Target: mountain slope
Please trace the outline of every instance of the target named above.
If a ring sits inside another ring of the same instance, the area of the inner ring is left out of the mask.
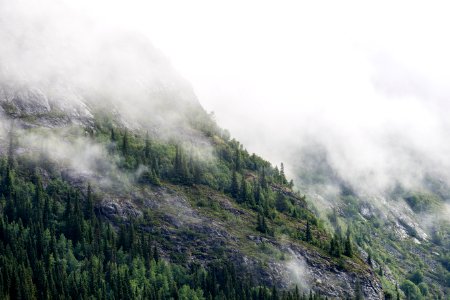
[[[30,217],[26,210],[22,215],[9,212],[11,205],[16,206],[19,182],[31,182],[36,186],[35,176],[40,177],[45,198],[59,204],[51,194],[57,181],[81,192],[81,198],[90,199],[86,187],[90,185],[95,196],[95,216],[112,226],[119,236],[131,234],[128,229],[149,237],[161,256],[173,263],[190,268],[194,265],[208,266],[219,259],[242,267],[243,274],[248,273],[254,284],[291,289],[296,284],[306,290],[310,288],[325,295],[334,296],[354,295],[359,288],[369,298],[378,299],[381,293],[380,285],[375,275],[355,254],[354,258],[335,258],[328,253],[329,236],[306,206],[305,199],[291,191],[284,175],[257,156],[248,154],[238,142],[229,139],[206,115],[191,121],[191,136],[202,137],[205,147],[193,145],[191,139],[168,141],[132,128],[125,127],[120,118],[103,113],[87,112],[85,120],[51,110],[40,113],[40,103],[32,102],[36,98],[23,99],[1,100],[7,120],[15,120],[14,128],[3,141],[4,149],[12,146],[13,151],[4,151],[14,163],[10,169],[5,159],[3,165],[3,183],[8,177],[8,172],[14,172],[14,192],[4,193],[3,212],[11,221]],[[312,227],[314,242],[305,240],[306,222]],[[130,244],[140,244],[144,238],[137,238]],[[257,223],[264,217],[264,229]],[[21,106],[23,102],[29,103],[26,109]],[[238,190],[233,192],[234,181]],[[67,149],[75,147],[75,152]],[[126,249],[123,244],[116,245]]]
[[[353,242],[353,233],[327,231],[324,224],[308,207],[305,197],[293,190],[293,184],[286,179],[282,165],[279,169],[255,154],[249,154],[239,142],[229,137],[202,108],[189,84],[173,68],[164,56],[143,37],[117,29],[106,28],[65,7],[63,3],[52,3],[50,11],[43,5],[31,6],[24,1],[1,3],[0,36],[0,298],[51,299],[305,299],[301,294],[313,291],[316,298],[331,297],[380,299],[383,295],[379,278],[361,257]]]
[[[46,234],[63,244],[62,236],[72,242],[74,255],[80,271],[87,267],[83,261],[93,263],[92,254],[99,258],[105,269],[113,260],[100,250],[88,250],[86,245],[105,242],[101,232],[111,236],[110,248],[130,258],[139,259],[152,252],[173,264],[192,271],[195,266],[204,266],[208,275],[218,261],[240,268],[236,276],[250,279],[243,281],[250,286],[267,286],[290,290],[297,286],[306,293],[310,288],[320,294],[338,298],[364,294],[367,299],[378,299],[383,294],[377,276],[356,253],[342,255],[345,242],[342,236],[332,237],[308,208],[304,198],[294,192],[281,170],[255,155],[251,155],[236,141],[229,138],[202,109],[193,95],[186,98],[192,90],[185,84],[177,84],[177,78],[169,85],[156,81],[147,82],[142,90],[149,91],[144,98],[121,100],[99,98],[93,90],[69,81],[49,87],[45,84],[8,82],[2,85],[0,102],[2,110],[2,178],[3,247],[17,249],[8,237],[16,224],[25,223],[23,235],[29,230],[38,230],[37,235]],[[76,292],[67,287],[56,287],[37,281],[37,265],[28,265],[29,254],[24,254],[17,263],[23,266],[28,277],[19,276],[20,285],[31,291],[29,297],[67,294],[94,295],[97,282],[86,279],[90,288]],[[51,250],[24,244],[24,251],[35,251],[47,274],[52,274],[51,256],[61,262],[68,258]],[[101,294],[119,295],[111,280],[105,277]],[[2,289],[4,296],[14,293],[14,282],[4,279]],[[166,78],[176,78],[170,67],[158,62],[158,67]],[[138,288],[132,295],[138,298],[146,293],[135,279],[126,279],[130,284]],[[186,281],[191,288],[211,292],[209,287]],[[93,210],[77,216],[77,206],[85,207],[91,205]],[[221,284],[220,289],[232,299],[230,288]],[[67,270],[67,285],[75,274]],[[42,218],[52,210],[51,220]],[[95,237],[90,234],[91,230],[101,233]],[[182,285],[179,279],[173,279],[176,285]],[[131,273],[135,268],[125,264]],[[146,244],[147,239],[151,240],[151,247]]]
[[[328,220],[329,227],[339,231],[343,228],[351,228],[356,243],[366,258],[370,253],[373,269],[378,271],[386,295],[395,296],[398,289],[404,298],[417,299],[446,298],[449,292],[448,257],[450,227],[448,221],[448,203],[449,187],[444,179],[432,173],[423,175],[423,180],[407,185],[399,183],[393,184],[393,188],[377,192],[365,190],[342,179],[330,164],[324,151],[306,151],[300,156],[304,159],[299,170],[299,183],[309,198],[320,210],[321,215]]]

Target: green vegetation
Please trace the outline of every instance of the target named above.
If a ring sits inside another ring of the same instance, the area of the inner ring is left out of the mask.
[[[148,133],[131,133],[114,125],[109,117],[97,117],[96,131],[93,138],[100,142],[107,143],[109,151],[113,155],[120,154],[119,167],[125,171],[134,172],[140,168],[145,171],[140,172],[138,181],[143,184],[159,185],[166,183],[188,186],[204,185],[218,192],[222,192],[231,197],[242,207],[256,212],[255,229],[264,234],[275,235],[278,229],[284,228],[282,233],[296,239],[306,241],[326,251],[329,249],[328,234],[314,214],[307,207],[305,197],[292,191],[292,181],[288,182],[285,176],[283,164],[278,168],[254,154],[249,154],[238,141],[229,139],[228,133],[220,129],[213,121],[208,118],[193,121],[192,125],[211,140],[213,156],[205,158],[201,153],[202,149],[196,149],[194,145],[177,142],[165,142],[155,137],[150,137]],[[296,230],[291,223],[303,224],[304,229]],[[271,228],[270,223],[277,224],[276,228]],[[340,243],[345,243],[341,238]]]
[[[449,293],[450,281],[450,262],[448,255],[450,224],[445,220],[435,220],[438,225],[431,229],[430,236],[423,238],[414,225],[406,219],[398,219],[394,221],[378,215],[376,211],[362,215],[362,209],[367,207],[366,201],[345,187],[339,198],[339,209],[335,209],[329,213],[328,218],[336,233],[330,244],[330,254],[336,256],[341,252],[348,256],[355,252],[353,242],[367,253],[366,261],[377,274],[381,281],[387,299],[445,299]],[[408,191],[398,188],[393,192],[392,199],[405,200],[414,212],[423,215],[436,212],[436,209],[443,207],[444,203],[440,195],[446,193],[446,189],[441,186],[437,190]],[[339,240],[342,231],[341,226],[347,227],[347,236],[343,246],[339,247],[335,240]]]
[[[233,266],[223,259],[205,267],[194,265],[187,267],[167,262],[160,258],[159,252],[153,241],[152,236],[132,223],[122,223],[119,228],[115,228],[99,216],[95,209],[96,198],[89,185],[85,194],[58,178],[47,180],[45,189],[39,174],[28,167],[30,162],[21,161],[15,164],[12,159],[2,159],[0,165],[1,182],[0,189],[1,205],[0,226],[0,298],[7,299],[216,299],[307,299],[306,295],[300,294],[298,290],[280,293],[275,289],[255,286],[252,279],[237,273]],[[313,299],[321,299],[318,295]]]
[[[439,208],[441,203],[441,201],[438,196],[435,195],[435,194],[420,192],[416,193],[413,193],[405,197],[405,199],[408,204],[414,211],[419,213],[428,211]]]
[[[262,286],[244,270],[237,271],[228,258],[218,251],[208,264],[188,263],[183,253],[171,253],[170,258],[161,256],[161,241],[157,232],[149,232],[144,225],[159,222],[147,210],[141,219],[129,220],[125,219],[107,220],[98,209],[101,195],[96,195],[92,186],[86,182],[84,187],[76,187],[65,181],[48,160],[34,160],[26,156],[14,157],[13,141],[11,137],[9,155],[0,159],[0,298],[13,299],[323,299],[318,295],[300,293],[298,289],[279,291],[274,287]],[[213,157],[205,158],[193,147],[182,143],[162,140],[145,133],[135,133],[114,125],[108,118],[100,118],[95,127],[86,130],[94,141],[105,145],[113,162],[121,172],[134,176],[138,185],[165,186],[193,191],[203,187],[234,199],[235,203],[255,218],[247,231],[269,236],[285,235],[300,243],[306,242],[318,251],[329,251],[330,237],[319,220],[307,208],[305,198],[292,191],[292,182],[288,182],[284,174],[284,166],[274,168],[267,162],[254,154],[250,155],[237,141],[232,140],[212,123],[197,125],[212,142]],[[196,197],[197,205],[228,218],[235,217],[226,214],[213,202]],[[271,244],[262,243],[259,250],[263,254],[284,258]],[[335,245],[342,246],[345,242],[341,237],[331,239]],[[195,237],[202,235],[185,229],[182,235]],[[248,220],[239,220],[245,225]],[[344,252],[350,258],[353,254]]]

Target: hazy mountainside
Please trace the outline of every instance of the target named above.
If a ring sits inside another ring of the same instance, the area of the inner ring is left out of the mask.
[[[10,239],[14,226],[25,226],[17,234],[26,238],[28,230],[41,232],[57,239],[61,234],[74,244],[73,252],[80,265],[66,269],[67,277],[78,268],[84,269],[83,260],[89,259],[100,250],[86,249],[86,243],[103,243],[103,236],[91,236],[88,232],[95,229],[97,223],[117,239],[111,247],[129,254],[131,258],[156,250],[160,256],[175,264],[190,269],[197,265],[208,267],[218,259],[241,267],[237,277],[250,276],[248,284],[291,289],[297,285],[305,291],[310,289],[329,296],[355,295],[360,292],[371,298],[378,298],[382,294],[377,278],[356,253],[341,254],[339,241],[330,238],[318,219],[307,209],[304,198],[292,191],[282,172],[257,156],[248,154],[238,142],[229,139],[202,110],[189,121],[190,127],[185,127],[182,132],[191,132],[187,139],[169,141],[143,131],[127,127],[115,112],[95,112],[86,105],[80,114],[78,109],[66,114],[60,107],[50,106],[51,100],[40,90],[4,91],[4,94],[13,96],[1,98],[3,128],[2,201],[2,247],[19,251],[31,251],[44,265],[51,256],[57,263],[65,261],[58,253],[26,245],[12,245]],[[17,259],[30,277],[17,279],[29,293],[26,297],[43,296],[52,298],[50,293],[68,296],[92,294],[94,290],[71,291],[69,279],[59,278],[69,285],[53,287],[34,281],[38,276],[29,253]],[[13,282],[4,279],[14,275],[5,271],[2,289],[4,295],[16,296]],[[89,202],[92,210],[70,222],[63,217],[76,213],[78,206],[85,207]],[[107,284],[99,295],[119,294],[105,277]],[[133,290],[133,298],[144,295],[142,290]],[[148,238],[154,247],[146,249],[143,243]],[[191,287],[209,291],[206,287],[191,283]],[[242,299],[242,295],[233,297],[227,289],[225,297]],[[51,265],[45,265],[46,273],[51,273]],[[11,258],[7,256],[3,261],[5,267]],[[104,269],[110,261],[104,256]],[[143,254],[135,253],[138,244]],[[73,191],[65,197],[66,189]],[[197,143],[201,138],[206,145]],[[32,281],[35,287],[29,291]]]
[[[0,2],[0,299],[325,299],[448,299],[450,294],[449,215],[450,182],[447,137],[450,130],[443,101],[382,97],[364,101],[336,102],[330,108],[311,115],[311,106],[294,118],[300,122],[291,128],[279,128],[290,122],[280,122],[274,128],[287,138],[285,143],[269,145],[295,155],[290,166],[296,186],[285,175],[283,165],[276,167],[261,157],[250,153],[215,122],[213,117],[202,108],[190,84],[177,73],[166,58],[142,36],[115,28],[107,28],[56,1],[44,0],[34,5],[25,0]],[[387,68],[374,75],[375,89],[397,85],[408,95],[408,71],[388,64]],[[350,103],[362,114],[351,118],[344,112]],[[353,118],[369,119],[363,128],[354,125]],[[400,84],[394,80],[395,69],[401,74]],[[414,113],[402,115],[406,107]],[[353,88],[353,84],[338,89]]]
[[[283,166],[275,167],[257,155],[248,153],[239,142],[229,137],[200,106],[189,84],[180,77],[161,54],[141,38],[124,34],[99,34],[100,29],[75,23],[76,30],[61,42],[61,32],[51,29],[59,23],[51,19],[42,26],[31,26],[17,32],[14,27],[24,16],[13,8],[0,29],[1,44],[0,125],[0,293],[2,298],[49,299],[294,299],[331,297],[379,299],[383,297],[380,280],[354,246],[352,231],[332,233],[308,207],[304,196],[293,190],[293,184],[286,179]],[[37,23],[47,16],[41,12],[25,18]]]
[[[300,298],[302,293],[312,290],[324,296],[381,298],[382,292],[376,275],[352,248],[351,238],[340,235],[331,236],[306,205],[305,198],[292,191],[292,184],[285,179],[284,172],[255,155],[250,155],[240,144],[219,128],[194,100],[186,107],[183,98],[178,106],[177,89],[160,88],[160,92],[177,104],[153,114],[162,120],[176,113],[177,119],[169,118],[170,123],[127,122],[128,111],[123,113],[114,107],[99,109],[93,98],[83,98],[80,94],[55,95],[42,88],[8,85],[3,86],[0,102],[2,108],[1,219],[2,277],[0,281],[2,297],[22,298],[74,298],[92,296],[99,298],[166,298],[257,299]],[[284,295],[271,287],[293,292]],[[19,274],[13,271],[15,264],[21,267]],[[160,276],[166,285],[151,276]],[[44,282],[40,278],[40,272],[46,274]]]
[[[398,182],[391,185],[393,187],[383,190],[366,190],[341,178],[329,161],[327,152],[317,144],[315,150],[305,148],[300,156],[302,160],[298,164],[299,183],[322,217],[328,220],[328,226],[337,230],[341,228],[350,228],[353,233],[356,244],[371,257],[373,268],[378,271],[385,293],[395,295],[397,285],[409,299],[444,299],[448,297],[450,282],[448,256],[450,227],[448,220],[448,202],[450,188],[445,179],[433,173],[423,174],[422,178],[409,185]]]

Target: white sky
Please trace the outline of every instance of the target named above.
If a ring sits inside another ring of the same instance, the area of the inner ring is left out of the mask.
[[[276,163],[282,160],[289,163],[290,155],[285,149],[298,146],[306,135],[319,136],[321,141],[328,146],[336,145],[336,167],[350,171],[347,164],[350,160],[362,168],[390,164],[390,153],[380,153],[386,134],[399,134],[429,156],[443,156],[450,147],[446,141],[450,127],[446,116],[450,109],[450,57],[450,7],[446,2],[426,1],[200,1],[91,0],[64,1],[109,26],[125,27],[146,35],[171,61],[177,70],[192,83],[201,103],[209,111],[214,111],[221,126],[228,129],[251,150],[263,155]]]

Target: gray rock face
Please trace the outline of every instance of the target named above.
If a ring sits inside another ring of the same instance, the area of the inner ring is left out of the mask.
[[[355,297],[355,292],[359,286],[366,299],[383,299],[383,293],[381,284],[372,270],[364,269],[349,260],[346,269],[341,267],[324,255],[313,249],[289,242],[281,242],[272,238],[255,235],[248,235],[243,238],[235,235],[229,228],[229,224],[222,220],[206,215],[190,204],[185,195],[176,190],[165,187],[149,187],[136,191],[130,191],[126,196],[113,198],[109,196],[105,196],[98,210],[108,219],[114,223],[118,220],[130,220],[137,216],[157,220],[157,223],[148,225],[144,230],[155,233],[165,242],[159,246],[163,251],[162,255],[168,258],[174,253],[186,256],[187,261],[194,261],[201,264],[205,264],[214,259],[219,251],[224,251],[236,265],[242,266],[242,271],[249,273],[262,284],[269,285],[275,284],[280,288],[291,288],[296,285],[305,290],[311,289],[329,297],[342,299]],[[271,256],[263,264],[259,257],[242,252],[241,247],[245,244],[255,245],[257,248],[268,247],[286,255],[283,260]],[[232,203],[227,197],[211,195],[212,201],[217,201],[220,207],[237,217],[245,219],[252,218],[247,211],[241,209]],[[151,216],[145,215],[151,212]]]
[[[351,265],[345,269],[343,269],[329,263],[326,257],[324,257],[315,251],[311,251],[307,249],[296,246],[292,246],[293,252],[297,258],[305,261],[306,268],[310,283],[313,288],[321,293],[330,297],[335,297],[342,298],[343,296],[353,298],[359,283],[362,292],[364,295],[365,299],[383,299],[383,293],[381,284],[376,278],[375,274],[371,271],[370,271],[363,276],[347,270],[350,270],[355,267],[353,262],[347,261],[347,263]]]
[[[81,97],[75,100],[68,98],[76,98],[76,95],[67,93],[65,96],[59,96],[40,89],[36,87],[19,87],[5,84],[0,87],[0,112],[5,118],[7,116],[16,120],[26,127],[32,126],[55,127],[62,127],[74,124],[89,126],[93,121],[93,116]]]
[[[44,114],[50,112],[51,108],[47,97],[40,90],[36,89],[22,89],[14,90],[8,87],[0,88],[0,99],[11,113],[21,115],[35,115]]]

